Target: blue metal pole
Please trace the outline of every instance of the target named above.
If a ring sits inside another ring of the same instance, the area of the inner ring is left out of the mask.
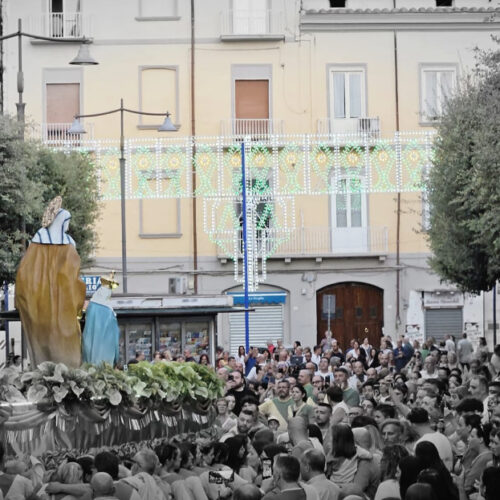
[[[5,365],[8,366],[9,356],[10,343],[9,328],[9,321],[5,320],[4,324],[5,326]],[[9,291],[8,282],[4,280],[3,284],[4,300],[4,311],[9,311]]]
[[[242,207],[243,225],[242,229],[243,249],[244,279],[244,296],[245,318],[245,349],[248,354],[249,348],[249,303],[248,280],[248,258],[247,235],[247,217],[246,182],[245,151],[245,144],[243,140],[241,147],[242,171]]]

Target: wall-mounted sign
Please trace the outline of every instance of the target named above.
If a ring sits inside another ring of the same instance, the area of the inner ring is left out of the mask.
[[[100,275],[82,275],[81,278],[84,283],[85,283],[86,287],[86,293],[89,294],[93,294],[97,289],[100,284]]]
[[[286,303],[286,293],[272,292],[262,292],[258,293],[252,292],[249,295],[249,301],[250,305],[264,305]],[[227,294],[233,297],[235,307],[236,306],[244,305],[244,294],[240,292],[230,292]]]
[[[464,299],[463,294],[457,291],[436,291],[432,292],[424,292],[424,307],[429,308],[454,308],[463,307],[464,303]]]

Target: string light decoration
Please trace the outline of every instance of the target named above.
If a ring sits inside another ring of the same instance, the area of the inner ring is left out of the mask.
[[[251,142],[247,145],[247,209],[249,269],[255,287],[266,278],[266,260],[283,246],[297,230],[295,204],[301,196],[336,196],[339,204],[348,195],[367,195],[374,193],[422,193],[425,189],[425,182],[432,164],[434,132],[407,132],[395,134],[391,139],[377,139],[369,136],[335,135],[269,135],[265,141]],[[192,138],[127,139],[125,145],[125,153],[127,158],[126,199],[168,199],[197,197],[201,199],[203,208],[203,228],[222,254],[233,259],[235,277],[240,282],[242,278],[241,261],[242,249],[241,209],[242,189],[240,137],[196,137],[196,149]],[[81,141],[77,149],[91,158],[98,174],[101,200],[116,200],[120,199],[119,164],[119,148],[116,141],[104,140]],[[197,178],[196,193],[192,190],[191,180],[193,167]],[[354,196],[350,199],[356,204],[362,197]]]

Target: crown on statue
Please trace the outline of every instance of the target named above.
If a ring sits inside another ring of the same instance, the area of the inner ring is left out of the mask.
[[[51,200],[45,211],[43,215],[42,222],[42,227],[46,228],[51,224],[59,212],[62,206],[62,196],[57,196]]]
[[[101,276],[100,281],[102,286],[112,289],[118,288],[119,284],[114,278],[115,276],[115,271],[111,271],[109,275],[105,276]]]

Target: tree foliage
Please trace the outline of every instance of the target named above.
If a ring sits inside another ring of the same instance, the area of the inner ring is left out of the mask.
[[[0,117],[0,283],[4,280],[13,283],[19,262],[30,239],[40,226],[43,213],[48,202],[58,194],[63,197],[63,207],[71,211],[72,219],[69,232],[75,240],[83,265],[90,260],[96,245],[96,234],[94,224],[98,216],[99,206],[96,174],[91,159],[83,154],[75,152],[69,154],[50,150],[35,142],[21,140],[17,123],[10,118]]]
[[[490,289],[500,277],[500,60],[500,50],[478,54],[477,65],[473,76],[462,82],[457,92],[447,103],[446,110],[438,128],[438,138],[435,145],[435,159],[428,181],[431,226],[429,236],[432,251],[431,266],[444,280],[457,284],[462,290],[474,293]]]

